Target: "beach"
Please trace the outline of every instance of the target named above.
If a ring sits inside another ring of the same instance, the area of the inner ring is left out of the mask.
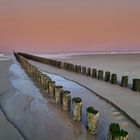
[[[52,78],[58,85],[62,85],[65,90],[71,91],[71,97],[78,96],[83,99],[83,111],[82,116],[83,118],[81,123],[77,123],[73,121],[69,112],[63,111],[61,107],[57,105],[53,99],[49,97],[43,89],[36,83],[32,81],[32,78],[27,76],[27,75],[20,65],[13,56],[8,60],[4,60],[0,61],[1,71],[0,81],[1,96],[0,100],[2,110],[0,114],[2,118],[0,122],[1,124],[5,123],[7,125],[5,127],[1,127],[0,130],[4,133],[0,137],[0,139],[8,140],[9,138],[13,140],[17,139],[38,140],[52,139],[65,140],[78,140],[88,140],[92,139],[97,140],[105,140],[110,122],[116,122],[120,123],[121,127],[129,132],[130,138],[134,140],[139,140],[140,136],[140,128],[136,125],[140,123],[139,115],[140,110],[140,106],[139,102],[140,98],[139,92],[135,92],[128,88],[124,88],[117,85],[113,85],[102,80],[95,79],[75,73],[60,69],[44,64],[35,61],[29,60],[28,61],[42,71]],[[139,76],[139,55],[134,55],[129,58],[129,54],[122,59],[120,56],[112,55],[112,59],[110,61],[110,56],[96,56],[86,55],[74,55],[69,57],[65,56],[62,60],[59,56],[59,60],[70,62],[76,64],[80,64],[88,67],[104,69],[108,64],[108,69],[112,72],[113,68],[109,66],[115,66],[115,63],[121,63],[116,66],[118,67],[112,67],[119,72],[119,69],[123,67],[125,69],[121,69],[120,75],[122,74],[123,70],[129,72],[133,71],[135,65],[135,74]],[[93,136],[88,134],[86,129],[85,118],[85,111],[88,106],[93,106],[100,111],[100,117],[98,130],[97,134]],[[102,65],[98,66],[98,62],[102,62]],[[130,64],[128,69],[128,65],[123,64]],[[134,73],[131,73],[133,77]]]
[[[121,80],[121,76],[127,75],[130,77],[129,82],[130,86],[128,88],[120,87],[119,82],[118,85],[113,85],[104,81],[95,79],[71,72],[59,69],[39,63],[34,61],[29,61],[36,66],[41,70],[51,73],[60,75],[64,77],[69,80],[76,82],[94,92],[98,94],[97,95],[106,100],[117,107],[120,110],[133,121],[137,124],[139,125],[140,123],[139,115],[140,110],[140,106],[139,102],[140,98],[139,92],[135,92],[131,90],[132,83],[132,79],[135,78],[139,78],[140,74],[139,72],[140,68],[140,64],[139,60],[140,56],[139,54],[112,54],[104,55],[99,54],[101,55],[81,55],[83,56],[77,55],[69,57],[58,58],[55,60],[62,60],[63,62],[67,62],[88,67],[101,69],[107,71],[109,70],[111,73],[115,73],[119,76],[118,80]],[[57,56],[56,54],[55,59]]]

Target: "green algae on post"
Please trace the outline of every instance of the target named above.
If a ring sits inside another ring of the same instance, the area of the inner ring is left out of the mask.
[[[98,75],[97,79],[99,80],[103,80],[103,70],[98,70]]]
[[[70,110],[71,98],[70,91],[63,91],[63,100],[62,98],[63,104],[63,110]]]
[[[92,69],[92,78],[97,78],[97,69]]]
[[[122,76],[121,85],[123,87],[127,87],[128,85],[128,76]]]
[[[133,89],[132,87],[133,91],[140,91],[140,79],[133,79]]]
[[[108,82],[110,81],[110,77],[111,73],[108,71],[106,71],[105,74],[105,81]]]
[[[82,111],[82,99],[78,97],[74,97],[73,99],[72,97],[72,116],[73,120],[77,121],[81,121]]]
[[[55,94],[55,81],[50,81],[49,84],[49,92],[50,96],[54,98]]]
[[[111,77],[111,84],[117,84],[117,74],[112,74]]]
[[[108,135],[107,136],[107,140],[128,140],[128,132],[121,129],[119,124],[117,123],[111,123],[109,127]]]
[[[97,132],[97,128],[99,116],[99,112],[92,107],[88,107],[86,113],[86,117],[87,129],[90,135],[91,133],[92,135],[96,133]]]
[[[60,86],[55,86],[55,101],[56,103],[61,104],[61,100],[63,89],[62,88],[64,87]]]

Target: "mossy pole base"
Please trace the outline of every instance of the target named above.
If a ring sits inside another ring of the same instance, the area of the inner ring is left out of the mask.
[[[61,104],[61,98],[63,90],[62,88],[64,87],[60,86],[56,86],[55,89],[55,101],[57,104]]]
[[[87,110],[86,115],[87,129],[90,135],[91,133],[92,135],[96,133],[97,132],[97,128],[99,116],[99,112],[96,110],[92,108],[94,107],[88,107]]]
[[[128,85],[128,76],[122,76],[121,85],[123,87],[127,87]]]
[[[92,76],[93,78],[97,78],[97,69],[92,69]]]
[[[71,91],[63,91],[63,110],[70,110],[71,97],[70,92]]]
[[[117,84],[117,74],[112,74],[111,77],[111,84]]]
[[[98,75],[97,79],[99,80],[103,80],[103,70],[98,70]]]
[[[133,89],[132,87],[133,91],[135,91],[139,92],[140,90],[140,79],[133,79]]]
[[[54,99],[55,93],[55,81],[51,81],[50,83],[49,81],[49,91],[50,97],[53,97]]]
[[[81,121],[82,116],[81,118],[82,114],[82,99],[78,97],[74,97],[73,99],[72,97],[72,116],[73,120],[77,121]]]
[[[128,140],[128,132],[121,129],[120,130],[120,125],[115,123],[111,123],[113,124],[110,124],[108,133],[107,138],[107,140]]]
[[[105,72],[105,81],[108,82],[110,81],[110,75],[111,75],[109,71]]]

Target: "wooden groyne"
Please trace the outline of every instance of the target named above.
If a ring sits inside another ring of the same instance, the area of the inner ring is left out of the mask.
[[[64,111],[69,111],[74,121],[76,121],[81,122],[82,118],[82,104],[83,106],[82,99],[79,97],[73,97],[71,100],[71,92],[69,91],[64,90],[62,86],[60,85],[56,85],[55,81],[54,81],[46,74],[45,74],[38,69],[38,68],[34,66],[30,63],[29,62],[24,56],[22,56],[18,53],[13,52],[16,58],[19,62],[23,69],[24,69],[28,76],[32,78],[32,80],[42,87],[46,92],[46,94],[55,100],[56,104],[57,104],[62,107]],[[87,123],[88,129],[86,130],[90,133],[88,134],[94,134],[96,133],[96,129],[98,124],[98,118],[93,116],[91,120],[90,118],[90,116],[93,113],[88,111],[87,115]],[[99,117],[99,113],[98,111],[98,115]],[[58,67],[57,63],[55,66],[57,65]],[[92,131],[94,132],[91,132]]]
[[[84,66],[72,64],[72,63],[65,62],[52,59],[45,58],[38,56],[33,55],[25,53],[18,52],[18,54],[28,59],[29,59],[40,62],[41,63],[47,64],[58,68],[61,69],[62,69],[72,72],[76,72],[74,73],[80,74],[93,78],[97,78],[99,80],[103,80],[107,82],[110,82],[111,84],[118,85],[119,83],[117,79],[117,74],[110,74],[112,73],[108,71],[104,72],[103,70],[98,70],[95,68],[91,69],[93,68],[88,68]],[[138,92],[140,92],[140,79],[133,79],[132,85],[131,86],[133,91]],[[129,77],[125,75],[123,76],[122,77],[121,83],[120,86],[122,87],[126,87],[124,88],[128,87],[128,81]]]
[[[27,59],[31,59],[35,57],[34,56],[26,54],[16,53],[14,51],[14,54],[16,58],[19,62],[28,75],[28,76],[32,78],[32,80],[36,82],[46,90],[46,94],[47,94],[52,98],[54,98],[55,102],[62,107],[64,111],[69,111],[72,115],[73,120],[77,121],[81,121],[82,119],[82,107],[83,103],[81,98],[79,97],[74,97],[71,99],[70,91],[65,91],[61,85],[56,85],[55,81],[51,81],[53,80],[46,74],[43,74],[38,68],[29,63]],[[97,131],[99,116],[100,115],[99,112],[92,107],[88,107],[85,113],[86,113],[86,120],[87,130],[89,133],[90,134],[94,135]],[[47,62],[50,60],[46,60],[39,58],[41,57],[36,57],[35,60],[40,62],[40,60],[44,63],[60,68],[63,68],[63,63],[59,61],[57,63],[56,59],[55,61]],[[75,65],[71,64],[68,64],[64,63],[64,65],[65,69],[66,69],[82,74],[82,69],[80,65],[73,66]],[[108,140],[113,140],[114,137],[112,137],[116,131],[117,130],[112,131],[111,126],[112,128],[113,124],[110,124],[107,137]],[[127,140],[128,136],[128,133],[128,132],[121,129],[120,129],[119,138],[122,138],[122,140]],[[90,67],[89,69],[88,67],[86,75],[89,76],[94,76],[92,75]],[[120,128],[119,123],[118,125],[117,123],[118,128]],[[92,70],[93,71],[95,76],[95,70]],[[101,72],[101,78],[102,76],[102,70]],[[127,134],[127,135],[124,136],[124,133]],[[122,131],[123,133],[123,134],[121,133]]]

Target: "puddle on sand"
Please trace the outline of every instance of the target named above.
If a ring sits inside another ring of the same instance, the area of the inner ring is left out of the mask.
[[[56,85],[60,85],[63,86],[64,89],[67,90],[71,91],[71,95],[72,97],[77,96],[82,98],[83,102],[83,118],[82,122],[84,125],[85,127],[86,115],[85,117],[86,108],[90,106],[92,106],[100,112],[100,116],[98,128],[97,137],[95,138],[104,139],[105,139],[108,129],[110,123],[113,122],[119,123],[123,129],[128,131],[129,133],[129,140],[139,140],[140,138],[140,129],[136,126],[127,118],[117,109],[105,101],[101,99],[93,93],[80,85],[72,81],[67,80],[62,77],[58,75],[52,74],[47,73],[48,76],[51,77],[52,80],[56,81]]]

